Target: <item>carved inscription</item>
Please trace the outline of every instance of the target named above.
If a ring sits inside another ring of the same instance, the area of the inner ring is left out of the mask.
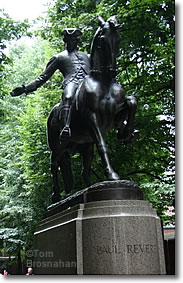
[[[127,245],[127,253],[133,254],[142,253],[152,253],[156,251],[156,245],[150,244],[135,244],[133,245]]]
[[[115,245],[98,245],[96,248],[97,254],[120,254],[126,252],[129,254],[141,254],[139,253],[146,254],[144,253],[149,254],[156,252],[156,245],[152,244],[132,244],[126,245],[126,250],[124,246],[120,246],[117,244],[113,244]]]
[[[121,252],[118,246],[119,245],[108,246],[110,245],[103,245],[101,246],[97,246],[97,253],[100,254],[120,254],[122,251]]]

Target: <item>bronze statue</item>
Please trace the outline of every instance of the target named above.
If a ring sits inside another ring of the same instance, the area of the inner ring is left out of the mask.
[[[73,55],[65,66],[72,68],[74,63],[79,73],[73,71],[69,72],[69,79],[66,78],[67,70],[60,64],[60,69],[66,79],[64,83],[64,91],[71,82],[72,98],[65,93],[62,101],[53,108],[48,118],[47,127],[48,143],[51,150],[51,169],[53,177],[53,192],[52,199],[54,203],[60,200],[60,193],[57,174],[60,166],[64,183],[65,193],[70,193],[72,189],[72,174],[70,158],[70,153],[80,152],[83,158],[83,176],[87,186],[90,186],[90,174],[91,164],[93,157],[93,148],[95,143],[104,167],[105,174],[108,180],[117,180],[121,178],[118,175],[111,167],[107,153],[107,149],[103,137],[104,134],[113,128],[118,130],[117,136],[120,141],[124,143],[129,143],[138,136],[138,131],[134,130],[134,121],[137,104],[135,97],[125,97],[124,90],[115,80],[116,74],[116,59],[119,48],[120,38],[119,25],[115,16],[111,16],[106,22],[102,17],[98,17],[98,28],[94,36],[91,48],[91,53],[90,62],[91,66],[89,71],[89,61],[86,54],[80,53],[79,59],[75,54],[76,44],[74,49],[71,48]],[[45,72],[46,77],[39,82],[40,78],[19,91],[19,87],[12,92],[13,97],[24,92],[28,92],[34,90],[45,82],[52,74],[57,67]],[[68,57],[69,50],[64,54],[68,54],[64,58]],[[61,52],[57,58],[59,58],[63,52]],[[49,70],[49,63],[46,69]],[[61,119],[60,116],[60,108],[61,110]]]

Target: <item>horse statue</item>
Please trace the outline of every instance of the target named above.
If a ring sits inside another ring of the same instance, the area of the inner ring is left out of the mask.
[[[64,184],[64,189],[67,194],[71,192],[73,184],[70,155],[76,153],[80,153],[83,159],[83,176],[87,187],[90,186],[90,177],[91,165],[93,158],[93,152],[95,143],[103,165],[105,174],[108,180],[119,180],[120,178],[116,172],[112,168],[108,157],[107,150],[103,135],[115,127],[117,130],[117,138],[124,143],[129,143],[138,136],[138,131],[134,129],[134,121],[137,104],[135,97],[131,96],[125,98],[125,93],[122,87],[115,81],[116,73],[116,58],[119,50],[120,36],[120,26],[117,21],[116,16],[112,16],[106,21],[101,17],[98,18],[98,28],[94,36],[91,48],[90,63],[91,61],[91,69],[89,74],[81,83],[78,89],[73,102],[71,119],[70,123],[70,127],[72,135],[66,140],[60,141],[60,134],[61,122],[59,118],[59,114],[60,104],[55,105],[48,118],[47,125],[47,130],[48,144],[51,150],[51,170],[53,178],[53,190],[52,199],[53,203],[60,201],[60,192],[58,180],[58,169],[60,168]]]

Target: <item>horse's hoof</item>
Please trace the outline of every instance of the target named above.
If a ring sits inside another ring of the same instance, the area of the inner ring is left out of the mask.
[[[120,178],[118,174],[114,172],[110,173],[109,172],[108,178],[109,176],[109,180],[120,180]]]
[[[125,145],[129,144],[135,140],[139,137],[140,131],[138,130],[134,130],[133,134],[131,136],[128,140],[122,141],[121,141],[123,145]]]
[[[128,141],[131,137],[134,131],[134,129],[130,127],[128,127],[126,126],[124,130],[124,133],[122,137],[121,141]]]
[[[64,189],[66,194],[70,194],[72,190],[72,186],[70,187],[65,187]]]
[[[133,135],[134,129],[132,127],[126,126],[123,128],[118,129],[117,137],[120,142],[123,142],[121,143],[128,141],[131,137]]]
[[[61,199],[59,194],[54,194],[53,192],[52,197],[52,203],[56,203],[60,201]]]

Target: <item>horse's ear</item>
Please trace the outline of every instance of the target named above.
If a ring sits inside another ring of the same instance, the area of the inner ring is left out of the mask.
[[[109,24],[111,28],[119,29],[121,26],[120,24],[116,24],[113,22],[109,21]]]
[[[108,21],[111,28],[119,29],[120,28],[120,24],[118,24],[117,17],[116,15],[112,16],[106,21]]]
[[[105,23],[104,19],[100,16],[98,16],[98,25],[101,27],[103,27]]]

